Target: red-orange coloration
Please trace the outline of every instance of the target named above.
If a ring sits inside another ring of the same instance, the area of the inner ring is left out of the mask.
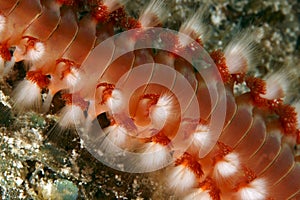
[[[218,144],[219,149],[217,153],[213,158],[213,162],[215,163],[222,159],[223,159],[223,157],[231,152],[232,152],[232,148],[225,144],[221,142],[216,143]]]
[[[195,173],[196,177],[200,179],[203,175],[203,173],[201,165],[193,156],[188,153],[184,153],[182,156],[175,161],[175,166],[182,165],[189,168],[189,169]]]
[[[87,108],[88,106],[88,102],[84,101],[81,97],[75,94],[63,94],[62,97],[66,104],[67,105],[75,105],[81,107],[83,110]]]
[[[220,191],[216,185],[217,184],[213,181],[214,180],[208,177],[204,181],[199,184],[199,187],[205,191],[206,190],[208,190],[210,195],[212,199],[213,200],[220,200]]]
[[[171,143],[170,144],[171,140],[168,137],[163,134],[163,132],[160,132],[151,137],[145,139],[141,139],[143,140],[143,142],[147,143],[152,142],[160,144],[164,146],[170,145]]]
[[[3,59],[7,61],[11,60],[11,55],[9,50],[7,46],[5,45],[7,44],[0,44],[0,54]]]
[[[41,73],[43,72],[37,71],[30,71],[28,72],[27,73],[26,78],[31,81],[35,83],[41,88],[46,88],[50,82],[49,78],[45,75]]]
[[[222,78],[225,83],[230,82],[231,78],[231,76],[226,65],[225,58],[223,52],[220,51],[222,50],[215,50],[217,51],[213,51],[210,55],[213,60],[218,68],[221,74]]]

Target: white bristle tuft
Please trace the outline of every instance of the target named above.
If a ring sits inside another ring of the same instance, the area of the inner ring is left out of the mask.
[[[12,71],[14,64],[15,66],[15,60],[13,56],[10,61],[8,61],[4,60],[0,55],[0,79],[1,79],[7,75]]]
[[[112,12],[116,10],[125,5],[128,1],[129,0],[103,0],[103,4],[106,6],[107,6],[109,12]]]
[[[247,186],[240,189],[237,194],[237,199],[250,200],[262,200],[266,199],[267,195],[267,184],[265,180],[261,178],[259,178],[254,180],[249,184]]]
[[[266,78],[265,83],[266,81],[266,94],[261,94],[260,96],[263,98],[270,99],[268,100],[279,99],[284,98],[287,93],[288,89],[290,85],[289,82],[289,78],[290,78],[289,74],[283,71],[284,70],[279,70],[279,71],[273,74]]]
[[[24,111],[28,109],[38,110],[40,107],[42,102],[41,95],[41,88],[35,83],[29,80],[24,80],[18,84],[13,93],[13,97],[14,101],[15,101],[14,106],[18,111]]]
[[[208,191],[205,190],[205,191],[200,188],[198,189],[194,189],[188,194],[183,197],[183,200],[213,200]]]
[[[65,129],[80,125],[84,123],[85,119],[84,113],[81,107],[74,105],[66,105],[60,112],[60,116],[59,125],[63,128]]]
[[[167,12],[165,10],[165,2],[162,0],[152,0],[140,16],[139,20],[143,28],[144,27],[154,27],[164,22],[167,16]]]
[[[198,182],[197,178],[193,172],[187,167],[182,165],[177,165],[179,166],[173,167],[171,168],[167,175],[167,183],[169,188],[177,194],[183,194],[188,190],[194,187],[196,187]]]
[[[226,64],[228,68],[230,74],[245,73],[252,67],[254,67],[255,63],[254,64],[255,59],[254,58],[255,56],[253,55],[255,51],[254,42],[253,44],[254,37],[253,33],[252,33],[248,31],[248,32],[238,34],[226,47],[224,51],[224,53],[226,60]]]
[[[10,61],[6,61],[5,64],[3,74],[5,76],[9,74],[12,70],[15,64],[15,60],[13,56]]]
[[[155,171],[164,167],[171,161],[172,157],[170,151],[167,147],[155,142],[150,142],[145,144],[144,144],[141,152],[140,153],[139,151],[140,155],[137,165],[138,167],[146,172],[150,172]]]
[[[173,107],[173,100],[172,96],[164,94],[165,95],[160,96],[157,102],[157,104],[150,107],[150,111],[149,115],[151,119],[153,127],[158,130],[160,130],[164,125],[166,121],[170,115]]]
[[[193,39],[195,40],[199,38],[202,40],[206,37],[206,33],[208,32],[207,27],[203,22],[204,15],[206,7],[205,5],[204,7],[200,9],[193,15],[187,20],[182,24],[179,30],[180,33],[187,35]],[[186,39],[180,37],[179,40],[182,46],[187,46],[189,43],[189,41],[185,40]]]
[[[80,78],[80,74],[81,76],[79,69],[75,68],[76,67],[71,67],[71,69],[70,74],[69,72],[65,78],[67,87],[69,87],[66,89],[71,89],[71,91],[75,91],[74,87],[76,86],[81,79]]]
[[[103,145],[107,151],[107,152],[111,152],[110,151],[106,149],[110,148],[108,149],[113,149],[117,148],[126,149],[129,147],[129,143],[128,140],[130,139],[126,129],[121,126],[114,124],[114,125],[106,127],[103,131],[104,131],[105,137],[102,144],[100,145]],[[113,145],[117,146],[114,148],[110,147]]]
[[[43,43],[41,42],[36,42],[34,47],[30,49],[27,53],[27,60],[32,61],[36,61],[40,60],[43,55],[44,55],[45,51],[45,47]]]
[[[100,142],[96,142],[101,145],[97,148],[100,148],[103,153],[110,157],[113,157],[117,155],[122,155],[127,152],[131,150],[135,146],[137,142],[130,136],[127,130],[123,127],[117,124],[114,124],[103,129],[103,133],[97,140]]]
[[[75,88],[81,80],[81,76],[80,69],[74,66],[70,66],[67,64],[63,62],[60,62],[60,63],[56,65],[56,73],[51,75],[51,78],[49,86],[48,85],[49,92],[51,95],[55,95],[58,91],[63,90],[68,90],[69,92],[73,92],[77,89]],[[68,73],[64,74],[64,71],[64,70],[68,69],[70,70]],[[62,74],[63,74],[65,75],[62,78]]]
[[[201,149],[205,149],[208,147],[206,146],[211,146],[211,134],[209,131],[209,127],[205,125],[200,124],[198,125],[197,125],[196,129],[192,136],[193,136],[193,141],[191,146],[191,150],[195,153],[199,153],[200,148]]]
[[[45,47],[43,43],[41,42],[36,42],[34,45],[34,47],[32,47],[27,50],[27,40],[29,39],[23,39],[16,47],[16,48],[14,52],[13,57],[15,57],[17,63],[18,62],[23,60],[31,62],[38,61],[39,61],[45,53]]]
[[[231,178],[234,176],[236,176],[240,169],[240,164],[238,155],[235,153],[229,153],[221,160],[216,163],[214,167],[214,176],[217,182],[221,183],[225,181],[230,181],[230,177]]]
[[[124,102],[125,104],[124,99],[122,93],[119,89],[114,89],[112,92],[111,97],[107,99],[107,101],[106,103],[109,108],[113,114],[120,113],[118,112],[123,111],[124,105],[125,107]]]
[[[2,15],[0,15],[0,33],[4,31],[2,30],[5,30],[6,22],[6,17]]]

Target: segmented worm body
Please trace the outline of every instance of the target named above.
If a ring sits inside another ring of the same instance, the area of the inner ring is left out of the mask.
[[[127,15],[124,9],[124,2],[116,0],[108,1],[16,0],[0,0],[0,53],[1,57],[0,68],[3,77],[9,74],[15,62],[26,62],[27,72],[25,79],[15,88],[13,96],[16,109],[20,111],[31,109],[47,112],[56,93],[61,92],[66,106],[61,110],[59,124],[62,128],[77,127],[88,150],[99,160],[116,169],[131,172],[147,172],[165,168],[165,177],[162,182],[180,199],[300,199],[300,165],[296,161],[291,147],[300,143],[297,108],[283,102],[286,92],[279,79],[273,76],[265,81],[247,74],[248,69],[253,65],[251,58],[253,34],[248,32],[241,34],[227,46],[224,51],[216,50],[208,54],[203,48],[205,28],[201,21],[204,9],[199,11],[182,25],[178,32],[160,28],[165,18],[163,1],[152,1],[137,20]],[[98,115],[105,113],[111,124],[107,127],[93,127]],[[233,87],[243,83],[247,85],[248,91],[240,95],[234,94]],[[84,4],[89,13],[81,13],[79,7]],[[47,91],[46,98],[42,98],[43,91]]]

